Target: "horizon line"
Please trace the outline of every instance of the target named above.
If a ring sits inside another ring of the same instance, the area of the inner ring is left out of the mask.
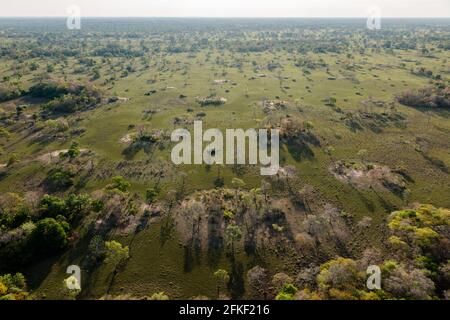
[[[367,19],[367,16],[291,16],[259,16],[255,17],[245,16],[81,16],[81,18],[117,18],[121,19],[126,18],[146,18],[169,19],[174,19],[178,18],[189,19],[189,18],[196,19]],[[450,16],[383,16],[382,19],[450,19]],[[32,18],[36,19],[43,18],[62,18],[66,19],[68,16],[1,16],[0,14],[0,18]]]

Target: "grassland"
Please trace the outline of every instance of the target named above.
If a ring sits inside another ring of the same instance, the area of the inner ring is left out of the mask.
[[[219,172],[224,179],[224,188],[233,189],[232,179],[238,177],[246,182],[245,191],[260,187],[265,178],[258,175],[258,168],[248,166],[239,176],[233,167],[175,166],[170,162],[171,143],[166,141],[158,147],[141,148],[131,153],[124,153],[127,145],[120,140],[140,128],[169,132],[180,127],[192,128],[192,122],[201,113],[204,128],[258,128],[271,124],[277,126],[282,119],[295,119],[302,123],[310,123],[312,134],[320,140],[320,146],[307,144],[311,154],[299,157],[295,146],[284,143],[281,152],[282,166],[295,168],[294,190],[310,186],[314,191],[311,202],[318,204],[327,203],[353,215],[356,223],[369,216],[373,221],[367,230],[353,235],[354,242],[348,250],[350,256],[358,257],[362,249],[372,246],[382,248],[386,239],[383,227],[390,212],[427,202],[437,207],[450,207],[450,173],[444,168],[450,168],[450,110],[422,110],[398,104],[395,97],[405,90],[416,90],[430,85],[432,78],[412,74],[411,70],[424,67],[448,82],[450,51],[436,47],[438,43],[419,36],[416,48],[405,50],[380,47],[384,41],[399,39],[386,33],[380,38],[356,27],[341,34],[330,27],[321,29],[292,25],[310,44],[306,30],[313,36],[347,43],[337,52],[319,52],[292,50],[291,46],[302,48],[302,41],[270,46],[277,41],[271,38],[267,50],[243,52],[237,50],[236,43],[263,42],[262,32],[271,28],[263,26],[233,39],[235,46],[220,46],[225,33],[209,31],[210,44],[188,52],[166,52],[173,34],[137,32],[136,38],[123,33],[106,36],[81,34],[69,42],[75,47],[85,41],[86,54],[81,57],[37,56],[33,58],[0,57],[0,75],[16,81],[25,92],[44,74],[59,81],[88,83],[100,89],[104,96],[126,98],[75,114],[59,116],[67,120],[71,129],[83,129],[83,134],[37,143],[29,131],[31,118],[45,101],[34,100],[27,96],[0,103],[4,114],[14,113],[18,105],[28,105],[20,118],[5,125],[11,136],[0,139],[3,151],[0,156],[0,163],[6,164],[14,153],[19,161],[4,169],[0,177],[0,193],[13,192],[23,195],[30,191],[48,193],[42,183],[55,164],[39,160],[42,155],[69,148],[75,140],[81,149],[89,150],[88,159],[93,161],[93,168],[82,180],[78,175],[73,186],[55,194],[61,196],[73,193],[94,193],[110,184],[112,176],[124,176],[131,184],[130,192],[143,200],[147,189],[157,185],[161,189],[158,198],[163,204],[172,190],[182,191],[185,196],[212,189]],[[130,247],[130,259],[115,279],[112,287],[107,289],[112,270],[106,265],[83,275],[89,284],[82,294],[82,298],[100,298],[107,293],[111,295],[127,294],[141,296],[164,291],[172,298],[215,297],[216,287],[213,272],[219,268],[233,268],[225,254],[214,264],[209,263],[206,251],[200,254],[197,262],[187,273],[182,231],[173,226],[168,241],[163,243],[161,230],[166,218],[151,220],[145,231],[126,233],[113,229],[105,236]],[[385,188],[359,188],[336,178],[329,169],[338,161],[375,164],[403,170],[409,177],[406,183],[407,192],[400,196]],[[61,298],[60,287],[68,264],[81,264],[88,243],[79,242],[58,258],[53,257],[23,269],[36,296],[40,298]],[[269,249],[263,259],[263,264],[271,273],[296,271],[312,261],[334,256],[330,252],[317,257],[298,257]],[[94,48],[112,43],[137,50],[158,45],[159,50],[151,50],[138,57],[104,57],[94,54]],[[402,31],[412,40],[417,33],[449,32],[449,24],[442,27],[417,27]],[[282,100],[287,102],[287,108],[268,114],[262,107],[263,100]],[[211,96],[226,97],[227,103],[219,106],[200,106],[196,98]],[[238,247],[236,259],[248,270],[259,262]],[[8,38],[7,30],[0,35],[0,43],[4,48],[26,40]],[[91,236],[86,223],[77,229],[80,239]],[[286,191],[273,188],[271,193],[274,198],[286,198]],[[56,30],[48,33],[51,40],[69,36]],[[377,122],[363,114],[391,116]],[[357,118],[361,126],[355,129],[345,119]],[[299,61],[311,61],[319,65],[312,67],[298,66]],[[92,80],[94,67],[100,73],[100,79]],[[31,72],[28,66],[34,61],[39,67]],[[332,106],[325,103],[331,96],[337,100]],[[208,33],[200,28],[200,37],[206,38]],[[229,80],[221,85],[213,81],[221,79]],[[433,51],[425,55],[423,46]],[[188,36],[185,31],[177,40]],[[55,66],[49,73],[47,65]],[[81,58],[90,59],[87,65]],[[276,62],[276,68],[267,67]]]

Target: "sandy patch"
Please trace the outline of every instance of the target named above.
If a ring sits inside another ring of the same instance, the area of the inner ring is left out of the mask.
[[[133,140],[131,134],[128,134],[126,135],[120,139],[120,143],[123,144],[128,144],[132,142]]]
[[[64,150],[59,150],[55,151],[39,156],[37,159],[45,164],[47,164],[58,161],[60,159],[60,155],[68,152],[68,149],[62,149]],[[88,152],[88,150],[86,149],[80,149],[80,154],[84,154]]]

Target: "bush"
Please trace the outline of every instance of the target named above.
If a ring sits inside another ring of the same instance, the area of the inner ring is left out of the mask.
[[[28,294],[26,291],[26,281],[24,276],[20,273],[13,274],[15,275],[10,274],[0,275],[0,300],[22,300],[27,298]]]
[[[152,204],[155,200],[158,195],[157,189],[156,191],[155,188],[151,188],[146,190],[146,201],[148,204]]]
[[[39,212],[43,218],[55,218],[59,215],[66,216],[68,215],[68,209],[64,200],[60,199],[60,198],[48,195],[44,195],[41,200],[39,204]]]
[[[47,218],[40,221],[36,224],[36,228],[32,232],[29,238],[29,243],[34,253],[36,254],[49,256],[61,252],[67,246],[68,242],[68,238],[67,234],[69,231],[69,225],[65,222],[59,222],[52,218]]]
[[[64,190],[73,185],[73,180],[71,174],[65,171],[61,170],[57,170],[51,173],[50,173],[46,180],[47,184],[50,188],[51,189],[55,191],[60,191]]]
[[[437,108],[450,109],[450,87],[442,87],[429,87],[413,91],[409,90],[404,92],[397,97],[398,102],[404,105],[412,107],[421,108]]]
[[[23,93],[19,88],[15,88],[10,86],[0,86],[0,102],[3,102],[19,98]]]
[[[107,187],[108,189],[113,190],[111,189],[116,189],[122,192],[127,192],[128,190],[131,186],[132,185],[121,176],[112,177],[113,183]]]
[[[52,100],[42,106],[44,110],[51,113],[59,113],[66,114],[84,110],[100,103],[102,96],[99,90],[94,87],[81,84],[62,83],[51,81],[50,82],[40,83],[30,88],[28,93],[34,97],[46,98]]]
[[[294,285],[290,284],[285,284],[279,293],[276,297],[276,300],[293,300],[295,295],[296,294],[298,290]]]

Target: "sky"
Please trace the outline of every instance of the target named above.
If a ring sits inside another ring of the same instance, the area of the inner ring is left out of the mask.
[[[12,0],[0,0],[0,17],[17,17],[42,16],[46,17],[67,16],[68,7],[75,5],[81,8],[81,16],[110,17],[244,17],[368,17],[371,7],[376,6],[380,8],[381,15],[385,17],[450,17],[450,0]]]

